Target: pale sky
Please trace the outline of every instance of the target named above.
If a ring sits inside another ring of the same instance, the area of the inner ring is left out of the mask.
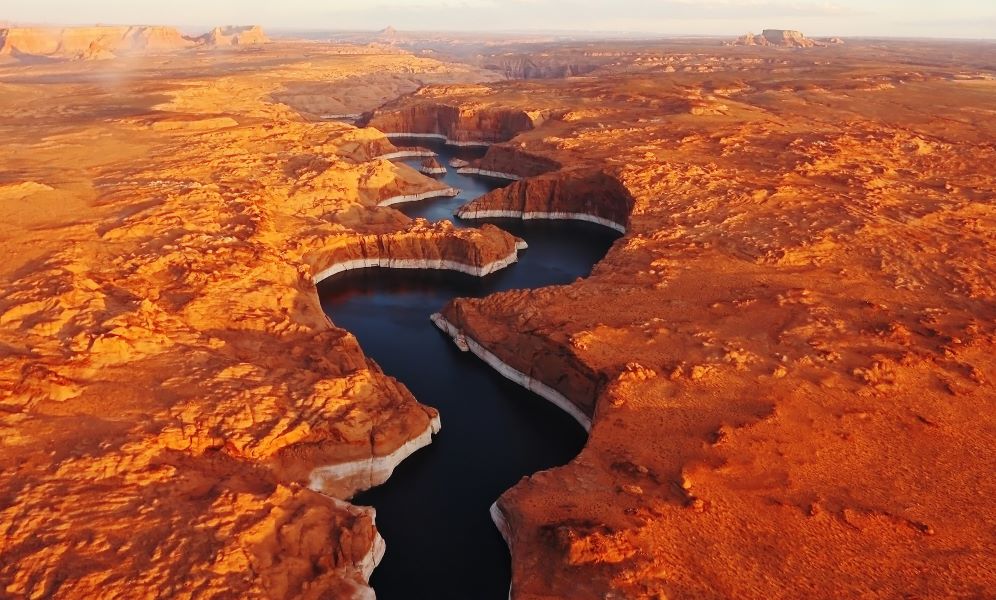
[[[375,30],[391,25],[400,30],[527,31],[637,32],[651,34],[737,34],[769,28],[798,29],[809,35],[996,38],[996,0],[539,0],[41,0],[1,0],[0,22],[70,24],[168,24],[191,28],[230,24],[258,24],[274,29],[343,30]]]

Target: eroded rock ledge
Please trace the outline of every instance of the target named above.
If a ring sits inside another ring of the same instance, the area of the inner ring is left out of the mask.
[[[509,378],[534,391],[567,412],[586,429],[590,428],[597,398],[604,383],[603,378],[580,360],[561,340],[539,335],[528,327],[530,312],[520,310],[528,301],[531,291],[511,291],[489,296],[485,312],[480,301],[469,299],[454,299],[433,319],[439,327],[452,336],[462,335],[475,353]],[[500,320],[505,324],[499,328],[494,324]]]
[[[458,346],[466,345],[469,350],[505,377],[544,398],[565,411],[586,430],[591,430],[591,414],[585,411],[584,402],[569,399],[560,391],[531,375],[537,375],[530,367],[529,360],[517,360],[510,358],[517,366],[513,366],[482,345],[475,339],[473,331],[464,330],[463,323],[455,326],[442,312],[431,315],[432,322],[443,331],[452,337]],[[459,308],[448,308],[443,312],[459,314]]]
[[[346,238],[333,248],[315,252],[307,258],[315,266],[314,282],[319,282],[333,275],[352,269],[375,267],[406,269],[433,269],[452,270],[479,276],[490,274],[515,262],[518,250],[526,249],[526,242],[490,224],[486,224],[479,229],[456,229],[449,221],[430,224],[425,221],[416,221],[406,230],[389,234]]]
[[[483,158],[458,167],[458,173],[475,175],[515,181],[539,175],[560,169],[561,165],[555,161],[523,150],[511,144],[495,144],[490,147]]]
[[[376,128],[389,136],[403,136],[439,139],[454,145],[488,145],[493,143],[507,141],[519,133],[533,129],[547,118],[547,114],[489,106],[485,104],[473,105],[454,105],[437,101],[420,91],[413,96],[388,104],[369,115],[363,125]],[[452,86],[439,86],[432,89],[433,95],[441,89],[453,89]],[[472,86],[462,86],[461,90],[476,89]]]
[[[602,171],[581,175],[575,172],[559,171],[515,182],[504,188],[496,190],[461,207],[457,213],[460,218],[471,219],[505,217],[525,219],[566,219],[593,222],[625,233],[633,205],[632,198],[618,180]]]

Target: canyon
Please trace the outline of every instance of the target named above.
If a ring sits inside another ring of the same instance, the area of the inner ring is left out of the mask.
[[[483,362],[439,332],[429,317],[455,296],[484,296],[499,291],[568,283],[586,274],[618,236],[614,231],[584,224],[521,223],[505,220],[494,223],[529,243],[516,263],[483,279],[442,272],[384,271],[359,271],[330,278],[318,286],[323,308],[335,322],[355,334],[366,354],[409,387],[418,399],[440,410],[447,427],[430,448],[405,461],[385,485],[356,496],[352,502],[376,508],[377,524],[390,549],[370,580],[380,599],[411,597],[507,599],[510,571],[507,549],[490,517],[488,508],[501,493],[525,475],[569,461],[583,447],[584,431],[564,412],[512,383]],[[399,206],[406,215],[440,221],[452,219],[453,207],[510,182],[461,174],[452,166],[443,177],[444,183],[462,190],[461,197]],[[455,158],[473,159],[484,151],[436,143],[431,146],[443,163]],[[457,219],[452,222],[459,228],[473,227],[472,223]],[[453,473],[460,473],[460,486],[452,485]],[[415,167],[421,162],[414,158],[407,163]]]
[[[734,47],[720,41],[518,42],[550,72],[488,71],[476,57],[459,63],[453,40],[432,39],[438,58],[284,40],[226,54],[224,64],[195,52],[144,58],[150,68],[76,61],[0,64],[0,199],[8,216],[0,224],[0,459],[0,589],[11,597],[169,597],[372,598],[380,560],[417,566],[376,525],[382,515],[400,541],[434,536],[400,512],[407,500],[427,511],[447,489],[417,476],[428,465],[462,457],[433,453],[463,435],[515,442],[515,434],[483,419],[506,396],[542,422],[508,419],[530,433],[513,469],[501,470],[492,506],[466,507],[491,554],[504,536],[512,562],[488,575],[511,598],[984,597],[996,584],[992,522],[996,325],[995,258],[996,75],[991,43],[853,41],[831,48]],[[521,269],[559,230],[565,239],[601,250],[553,279],[529,279]],[[495,389],[479,410],[471,390],[417,375],[420,346]],[[422,294],[412,321],[385,298]],[[452,166],[437,179],[413,168],[437,152],[432,167]],[[580,55],[599,63],[579,78],[570,76]],[[454,406],[423,405],[423,394],[449,394]],[[407,579],[391,578],[382,597],[401,595]],[[392,350],[392,335],[415,341],[405,355]],[[463,474],[442,469],[455,488]],[[467,196],[454,182],[474,179]]]

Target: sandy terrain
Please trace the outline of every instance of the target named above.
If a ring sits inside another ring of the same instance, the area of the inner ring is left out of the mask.
[[[412,221],[382,203],[446,187],[410,168],[376,158],[397,151],[378,131],[320,120],[321,115],[362,113],[425,82],[439,83],[376,111],[369,122],[382,130],[435,134],[463,142],[499,142],[472,168],[522,179],[465,207],[465,214],[592,217],[627,231],[588,279],[566,286],[453,302],[441,314],[478,347],[563,396],[593,422],[588,446],[571,464],[527,478],[499,499],[495,513],[513,549],[513,598],[984,597],[995,587],[993,479],[996,222],[996,92],[992,46],[940,45],[783,49],[680,45],[670,49],[628,45],[580,79],[493,83],[496,74],[399,54],[347,55],[341,47],[274,43],[254,52],[157,54],[92,63],[0,64],[0,253],[0,493],[0,589],[11,597],[370,597],[365,581],[384,549],[369,512],[344,503],[355,490],[384,481],[395,462],[431,437],[439,416],[364,357],[352,335],[328,323],[312,281],[335,266],[380,261],[479,268],[514,259],[518,240],[494,227],[464,230]],[[589,51],[566,48],[566,64]],[[543,61],[556,74],[558,56]]]

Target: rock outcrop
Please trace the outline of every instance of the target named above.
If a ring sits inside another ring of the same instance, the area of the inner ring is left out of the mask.
[[[421,163],[418,170],[424,174],[432,176],[445,175],[447,171],[446,167],[439,163],[439,161],[434,157],[426,157]]]
[[[406,269],[451,270],[484,277],[517,261],[517,252],[526,248],[525,242],[490,224],[486,224],[479,229],[455,229],[450,221],[431,223],[417,219],[406,230],[386,234],[347,238],[332,248],[309,255],[305,260],[316,265],[314,279],[316,283],[341,272],[359,268],[380,267]]]
[[[456,215],[464,219],[501,218],[582,220],[597,223],[624,233],[633,207],[633,200],[628,191],[613,177],[603,172],[597,171],[592,173],[560,172],[525,179],[496,190],[461,207]]]
[[[484,103],[474,106],[454,106],[436,101],[429,97],[420,98],[421,90],[415,95],[420,101],[405,101],[403,108],[389,104],[371,114],[365,121],[366,126],[374,127],[390,136],[432,136],[457,145],[485,145],[508,140],[519,133],[533,129],[542,123],[549,115],[518,110],[509,110],[491,107]],[[451,93],[458,90],[434,90],[430,93]],[[468,90],[467,85],[459,90]]]
[[[506,79],[542,79],[563,78],[588,74],[603,66],[606,61],[595,59],[586,59],[586,57],[577,57],[572,61],[563,61],[556,57],[541,57],[525,54],[503,54],[496,56],[486,57],[479,62],[484,68],[500,72]]]
[[[801,32],[793,30],[765,29],[761,35],[757,35],[749,33],[733,42],[732,45],[753,46],[770,46],[796,48],[808,48],[817,46],[822,44],[805,37]]]
[[[0,55],[20,55],[73,58],[111,54],[180,49],[196,45],[192,41],[185,39],[178,30],[168,27],[101,27],[45,28],[12,28],[0,30]]]
[[[270,41],[263,31],[261,27],[257,26],[237,26],[218,27],[196,39],[201,44],[207,47],[249,46],[263,44]]]
[[[554,160],[525,150],[513,144],[496,144],[489,147],[484,157],[460,168],[462,169],[471,168],[487,174],[509,175],[519,178],[537,176],[560,169],[561,165]]]

